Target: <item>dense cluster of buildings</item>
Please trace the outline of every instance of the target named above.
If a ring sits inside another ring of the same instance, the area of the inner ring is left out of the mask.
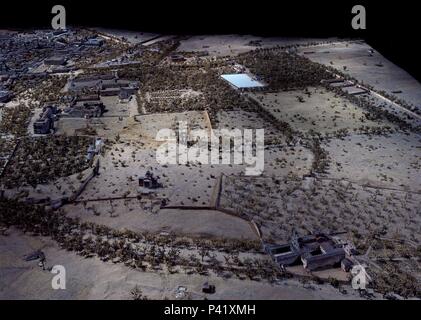
[[[122,98],[126,98],[131,95],[136,93],[139,88],[139,83],[135,81],[120,79],[115,75],[94,75],[92,76],[82,76],[71,80],[69,87],[69,91],[76,94],[86,92],[95,93],[101,96],[119,96]]]
[[[80,60],[85,57],[90,57],[110,53],[113,48],[104,46],[105,40],[101,37],[84,32],[80,32],[75,30],[59,30],[55,31],[41,30],[36,30],[31,32],[21,33],[5,31],[0,33],[0,90],[7,88],[17,79],[31,79],[39,77],[46,77],[50,74],[59,73],[66,73],[75,69],[75,62]]]
[[[85,96],[76,97],[63,111],[61,115],[62,117],[81,118],[94,118],[101,117],[105,110],[105,107],[98,95],[87,95]]]
[[[33,125],[35,135],[36,134],[48,134],[52,131],[54,131],[54,121],[56,120],[56,116],[58,112],[58,110],[57,105],[51,104],[49,104],[44,106],[42,112],[39,117],[40,118],[36,119]]]
[[[58,116],[65,118],[97,118],[102,116],[106,109],[101,97],[118,96],[120,100],[128,99],[137,92],[139,86],[138,82],[128,80],[120,79],[115,75],[84,75],[70,80],[69,87],[69,95],[64,108],[58,109],[56,103],[45,105],[39,118],[34,123],[34,133],[39,134],[47,134],[54,130],[54,122]]]

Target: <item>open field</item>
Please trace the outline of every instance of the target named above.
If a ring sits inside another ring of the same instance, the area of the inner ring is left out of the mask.
[[[328,176],[334,178],[351,180],[363,185],[365,184],[382,187],[388,187],[417,192],[421,192],[421,143],[420,136],[414,134],[396,133],[385,136],[376,136],[352,135],[341,140],[337,139],[333,139],[326,144],[326,148],[332,160]]]
[[[326,41],[326,39],[317,39],[287,38],[266,38],[249,35],[219,35],[217,36],[209,35],[203,36],[192,36],[182,41],[177,51],[182,52],[204,52],[204,51],[208,52],[210,56],[233,56],[259,48],[269,48],[277,46],[302,45],[306,45],[310,41],[316,43],[320,41]],[[333,38],[328,40],[334,41],[336,39]]]

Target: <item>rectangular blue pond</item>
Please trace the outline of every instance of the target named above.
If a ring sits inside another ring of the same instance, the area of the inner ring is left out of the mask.
[[[262,87],[265,85],[254,79],[247,74],[227,74],[225,75],[221,75],[222,78],[230,83],[237,88],[247,88]]]

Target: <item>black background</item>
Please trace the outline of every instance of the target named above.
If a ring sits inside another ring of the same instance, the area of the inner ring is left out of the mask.
[[[421,53],[417,51],[420,38],[420,27],[421,13],[418,9],[415,1],[404,0],[391,2],[346,0],[329,1],[279,0],[274,1],[262,0],[221,0],[193,1],[179,0],[95,1],[82,0],[62,1],[58,0],[52,1],[8,1],[2,0],[0,6],[0,28],[50,28],[53,15],[50,10],[54,4],[61,4],[66,7],[67,25],[82,26],[96,26],[175,34],[209,34],[228,33],[251,34],[267,36],[302,37],[343,37],[362,38],[393,62],[399,65],[421,81],[421,66],[418,60]],[[364,5],[367,12],[367,30],[353,30],[351,26],[352,13],[351,8],[358,3]]]
[[[417,314],[419,301],[306,301],[293,301],[182,301],[37,301],[18,301],[0,302],[0,309],[6,314],[5,310],[10,311],[10,314],[19,319],[53,319],[57,320],[68,319],[112,319],[155,320],[159,319],[172,320],[199,320],[203,319],[222,320],[234,319],[239,320],[276,319],[293,319],[291,318],[316,320],[345,319],[365,319],[371,316],[380,319],[405,319],[410,318]],[[164,315],[164,309],[172,304],[179,306],[191,306],[205,308],[210,304],[220,305],[227,304],[247,304],[256,305],[256,315],[216,315],[208,316],[202,313],[194,318],[183,316],[172,316]]]

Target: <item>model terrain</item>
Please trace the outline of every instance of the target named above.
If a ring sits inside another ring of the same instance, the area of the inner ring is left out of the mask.
[[[361,40],[268,38],[242,35],[206,36],[175,36],[117,30],[74,28],[64,31],[0,31],[0,299],[394,299],[421,298],[421,84]],[[218,129],[264,129],[264,172],[258,176],[245,175],[245,164],[216,164],[194,163],[161,165],[155,154],[162,143],[155,138],[160,129],[175,129],[181,121],[187,123],[188,130],[201,129],[210,133]],[[67,290],[53,290],[51,269],[55,264],[66,267]],[[366,290],[352,288],[353,266],[363,266],[369,278]],[[44,258],[40,267],[37,259],[27,258],[35,252],[42,252]]]

